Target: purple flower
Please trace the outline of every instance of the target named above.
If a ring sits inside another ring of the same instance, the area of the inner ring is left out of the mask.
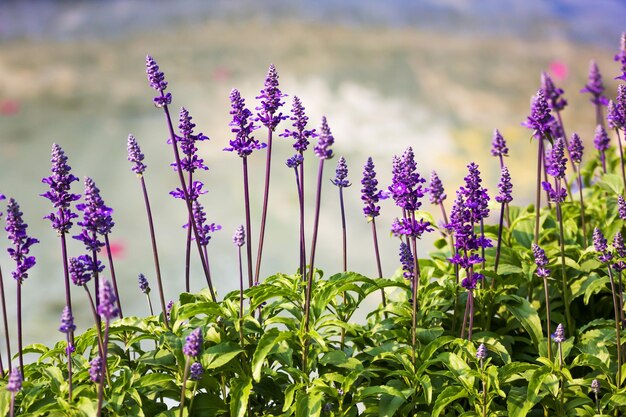
[[[607,115],[607,118],[609,126],[614,129],[622,129],[626,128],[626,84],[620,84],[617,90],[617,94],[615,102],[611,101],[609,104]]]
[[[584,148],[581,140],[578,134],[573,133],[569,142],[569,146],[568,147],[571,159],[575,164],[580,164],[582,160]]]
[[[285,120],[288,116],[284,116],[280,113],[276,114],[276,111],[285,103],[280,101],[285,96],[279,88],[278,77],[275,66],[272,63],[269,67],[265,82],[264,88],[260,91],[260,95],[255,98],[262,100],[261,101],[261,106],[255,108],[260,111],[257,115],[257,120],[261,121],[261,123],[273,131],[281,120]]]
[[[469,290],[473,290],[477,287],[478,281],[484,279],[484,278],[483,274],[477,273],[472,273],[470,277],[468,277],[464,278],[461,282],[461,286],[465,288],[469,291]]]
[[[34,256],[28,256],[31,246],[39,242],[37,239],[27,236],[27,229],[28,225],[23,221],[22,213],[18,204],[13,198],[10,198],[7,208],[6,223],[6,230],[13,247],[6,249],[10,256],[16,263],[16,268],[12,273],[13,278],[20,284],[28,277],[27,271],[36,264],[36,260]]]
[[[82,233],[73,237],[81,241],[85,244],[87,251],[99,251],[105,244],[97,239],[97,235],[104,235],[110,233],[114,223],[111,216],[113,210],[105,205],[104,201],[100,195],[100,191],[91,178],[86,177],[84,182],[85,188],[85,203],[77,204],[76,208],[83,213],[83,220],[77,224],[83,227]]]
[[[465,204],[470,209],[472,221],[477,222],[489,216],[489,209],[488,207],[489,197],[486,189],[481,185],[482,181],[478,165],[472,162],[467,166],[469,171],[468,175],[464,178],[465,182],[465,186],[460,187],[460,191],[465,197]]]
[[[610,139],[607,133],[602,125],[597,125],[595,132],[594,139],[594,144],[597,150],[603,152],[609,149],[610,145]]]
[[[551,336],[552,339],[557,343],[562,343],[566,340],[565,335],[564,326],[560,323],[559,323],[555,331]]]
[[[167,304],[166,308],[166,312],[168,320],[170,320],[172,308],[173,308],[174,303],[171,299]]]
[[[221,230],[221,226],[214,223],[208,224],[206,222],[206,215],[203,206],[196,200],[194,199],[192,209],[193,217],[201,244],[203,246],[207,246],[211,238],[211,234],[216,231]]]
[[[99,292],[99,298],[100,303],[97,308],[97,312],[104,318],[108,321],[118,316],[119,312],[117,305],[117,299],[114,292],[113,288],[111,284],[108,280],[103,279],[100,283]]]
[[[201,379],[205,371],[200,362],[194,362],[190,367],[190,374],[189,379],[195,381],[197,381]]]
[[[551,113],[550,107],[546,99],[545,94],[543,89],[539,89],[536,94],[531,100],[531,105],[530,114],[522,125],[533,130],[533,134],[535,138],[540,139],[546,138],[551,132],[551,126],[553,123],[554,119]]]
[[[304,160],[303,154],[297,153],[291,157],[287,159],[286,164],[289,168],[296,168],[302,164]]]
[[[346,161],[343,156],[339,158],[336,169],[336,175],[335,179],[331,179],[331,182],[336,186],[341,188],[345,188],[350,186],[351,184],[347,178],[348,174],[348,169]]]
[[[138,276],[138,284],[141,291],[145,294],[149,294],[151,290],[147,279],[144,274],[140,273]]]
[[[22,380],[23,382],[22,374],[19,367],[13,367],[9,376],[9,378],[6,386],[6,390],[14,394],[18,392],[22,389]]]
[[[547,159],[546,164],[546,172],[550,175],[556,178],[561,179],[565,178],[566,165],[567,161],[564,150],[565,142],[563,138],[559,137],[554,143],[554,145]]]
[[[306,150],[309,144],[309,139],[317,136],[315,129],[307,131],[306,126],[308,122],[308,118],[304,112],[305,109],[302,104],[300,99],[296,96],[293,97],[292,112],[293,116],[289,119],[295,122],[291,125],[295,128],[294,132],[287,129],[279,136],[286,137],[292,137],[295,141],[293,145],[294,148],[297,152],[302,153]]]
[[[436,172],[432,170],[431,174],[430,183],[428,189],[430,195],[429,200],[431,204],[437,205],[442,204],[447,197],[442,183]]]
[[[421,235],[426,232],[430,232],[434,230],[431,226],[430,222],[426,221],[423,219],[415,219],[404,218],[400,219],[394,219],[392,224],[391,229],[392,234],[396,237],[405,236],[417,238],[421,238]]]
[[[186,342],[183,348],[183,352],[186,356],[191,357],[196,357],[199,355],[201,347],[202,347],[203,339],[201,328],[197,328],[191,332],[186,338]]]
[[[394,157],[392,169],[392,182],[389,191],[397,206],[409,211],[416,211],[421,207],[421,203],[420,199],[424,197],[426,191],[422,184],[427,181],[418,174],[414,153],[412,147],[408,147],[403,154],[401,158]]]
[[[482,343],[481,343],[478,348],[476,352],[476,359],[481,361],[487,358],[487,354],[488,354],[486,346]]]
[[[102,272],[105,268],[99,260],[98,260],[96,265],[94,265],[93,258],[88,255],[82,255],[78,257],[73,257],[69,259],[69,273],[73,283],[78,286],[82,286],[90,281],[96,272]]]
[[[624,242],[623,236],[622,236],[621,232],[617,231],[614,236],[612,245],[618,258],[626,258],[626,248]],[[620,260],[613,264],[613,268],[618,271],[623,271],[626,267],[626,262],[620,259]]]
[[[246,157],[251,154],[254,150],[261,149],[266,147],[266,143],[260,143],[251,136],[252,132],[258,128],[250,119],[252,115],[251,111],[245,107],[245,99],[241,97],[240,93],[237,89],[233,89],[230,94],[231,106],[230,114],[234,117],[228,126],[232,127],[231,132],[235,133],[236,137],[228,143],[231,145],[223,150],[231,152],[236,151],[239,157]]]
[[[501,134],[498,129],[495,129],[493,134],[491,154],[496,157],[504,157],[508,156],[508,148],[505,140]]]
[[[90,378],[93,382],[98,383],[101,381],[102,373],[102,360],[100,356],[98,356],[91,360],[89,372]]]
[[[494,198],[497,202],[502,204],[511,202],[513,198],[512,197],[512,188],[511,177],[508,168],[505,166],[502,168],[500,181],[498,184],[499,194]]]
[[[50,189],[45,193],[40,195],[50,200],[53,204],[54,208],[58,209],[56,213],[52,213],[43,218],[49,219],[52,223],[52,226],[60,235],[70,230],[72,224],[71,220],[79,216],[69,210],[71,202],[78,200],[80,196],[69,192],[72,182],[79,181],[77,177],[70,173],[71,168],[67,163],[67,157],[61,147],[53,143],[51,160],[52,164],[52,175],[42,179],[42,182],[49,185]]]
[[[593,242],[596,252],[599,252],[599,255],[598,259],[602,262],[606,263],[610,262],[612,258],[612,254],[608,250],[607,241],[600,229],[596,227],[593,233]]]
[[[602,77],[596,62],[594,59],[590,61],[589,69],[588,82],[583,89],[580,90],[581,93],[590,93],[592,96],[590,100],[593,104],[598,106],[602,105],[606,106],[608,104],[608,100],[602,93],[604,92],[605,88],[603,84]]]
[[[178,138],[178,142],[184,157],[180,159],[181,167],[184,171],[192,173],[198,169],[207,170],[209,168],[205,166],[203,160],[197,156],[197,151],[196,142],[210,139],[202,133],[194,134],[193,129],[197,126],[192,122],[192,118],[189,114],[188,110],[183,107],[180,111],[179,126],[180,135]],[[176,164],[175,162],[170,165],[176,169]]]
[[[536,272],[537,276],[544,278],[548,278],[552,270],[545,268],[549,262],[545,254],[545,252],[538,244],[532,243],[532,250],[537,268]]]
[[[369,157],[364,167],[363,178],[361,181],[362,186],[361,193],[361,199],[364,203],[363,213],[367,217],[376,218],[380,213],[380,206],[377,205],[379,200],[387,198],[383,191],[377,189],[378,182],[376,178],[375,166],[371,157]]]
[[[614,60],[621,63],[621,70],[622,74],[615,78],[621,80],[626,81],[626,32],[623,32],[621,36],[620,49],[619,53],[615,55]]]
[[[68,306],[65,306],[62,313],[61,320],[61,324],[59,328],[60,332],[67,334],[75,331],[76,327],[74,324],[74,319],[70,310]]]
[[[401,241],[400,245],[399,254],[403,272],[403,276],[405,279],[412,280],[414,276],[414,259],[409,246],[405,242]]]
[[[193,181],[188,187],[187,193],[191,201],[198,200],[199,196],[208,193],[203,188],[204,184],[200,181]],[[181,188],[177,188],[169,193],[169,194],[178,199],[185,199],[185,195]]]
[[[165,80],[164,73],[159,70],[159,67],[152,57],[148,55],[146,58],[146,71],[151,88],[155,89],[160,95],[156,97],[153,100],[156,107],[163,107],[170,104],[172,98],[170,93],[164,94],[164,91],[167,87],[167,83]]]
[[[322,160],[327,159],[331,159],[333,155],[332,149],[330,149],[334,142],[334,138],[332,134],[328,125],[327,120],[323,115],[320,129],[320,133],[318,138],[318,142],[314,149],[315,154]]]
[[[127,147],[128,157],[127,159],[135,165],[130,169],[138,175],[142,175],[145,170],[147,166],[143,163],[144,155],[141,150],[134,136],[129,134],[128,138]]]
[[[600,393],[600,391],[601,387],[599,382],[597,379],[593,379],[591,383],[591,389],[596,395]]]
[[[241,226],[238,226],[233,237],[233,242],[235,246],[240,247],[244,245],[245,241],[245,230],[243,225],[239,225]]]
[[[618,214],[621,220],[626,220],[626,200],[620,195],[618,195]]]
[[[553,82],[550,76],[544,71],[541,76],[541,86],[544,92],[550,106],[550,108],[556,111],[562,111],[567,104],[567,101],[562,97],[563,89],[556,87]]]
[[[542,187],[547,193],[550,201],[557,203],[563,203],[567,196],[567,192],[566,188],[562,187],[554,188],[552,186],[549,182],[542,182]]]

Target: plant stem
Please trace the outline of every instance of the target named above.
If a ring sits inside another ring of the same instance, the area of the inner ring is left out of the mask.
[[[543,150],[543,138],[540,137],[538,147],[537,170],[536,193],[536,201],[535,210],[536,214],[534,243],[538,245],[539,236],[540,216],[541,194],[541,178],[542,172]]]
[[[299,180],[299,194],[300,216],[300,242],[301,270],[300,272],[303,280],[305,280],[306,274],[306,251],[305,228],[305,223],[304,184],[304,159],[299,167],[300,171]],[[298,176],[296,171],[296,178],[298,181]],[[301,155],[304,152],[300,152]]]
[[[547,277],[543,277],[545,297],[546,318],[547,340],[548,359],[552,361],[551,337],[551,313],[550,306],[549,289],[548,284]]]
[[[92,297],[88,287],[84,284],[84,289],[85,289],[90,306],[96,327],[96,331],[98,343],[98,349],[99,355],[102,355],[104,349],[102,336],[102,332],[100,324],[100,318],[98,314]]]
[[[251,229],[250,206],[249,187],[248,170],[247,161],[247,157],[242,157],[243,167],[244,195],[245,212],[246,226],[246,242],[247,260],[248,278],[248,282],[249,288],[253,286],[252,255],[251,238]]]
[[[147,189],[143,175],[141,175],[140,178],[147,214],[151,239],[152,248],[157,280],[157,284],[163,317],[166,328],[169,329],[169,322],[167,315],[165,299],[164,294],[159,260],[157,246],[152,214]]]
[[[626,171],[624,158],[622,145],[621,140],[621,136],[619,132],[619,129],[615,129],[618,140],[618,145],[620,157],[620,163],[622,175],[623,180],[624,192],[626,192]]]
[[[577,175],[577,179],[579,192],[580,204],[580,210],[582,227],[583,235],[583,243],[586,248],[587,245],[587,233],[586,229],[585,210],[584,202],[583,197],[583,185],[580,170],[578,170]]]
[[[312,286],[314,271],[314,265],[316,244],[319,224],[319,215],[321,203],[322,178],[323,174],[324,159],[320,159],[320,162],[318,172],[317,187],[315,211],[313,234],[311,248],[311,253],[308,277],[306,289],[305,308],[305,330],[307,333],[309,329],[310,311],[310,302],[312,290]]]
[[[239,274],[240,288],[240,300],[239,309],[240,327],[239,331],[240,341],[241,347],[243,348],[244,341],[243,326],[244,299],[244,289],[243,276],[242,257],[241,248],[239,245],[238,248]]]
[[[613,300],[614,308],[615,323],[617,348],[617,377],[616,386],[619,391],[621,383],[621,367],[622,363],[620,330],[621,326],[620,319],[620,315],[618,310],[619,304],[616,293],[614,280],[611,267],[611,266],[607,264],[610,281]]]
[[[187,397],[185,396],[186,390],[186,384],[189,372],[190,364],[190,357],[186,357],[185,367],[184,370],[182,384],[181,392],[180,405],[180,411],[179,416],[182,417],[183,415],[185,398]]]
[[[468,336],[468,340],[472,339],[473,328],[474,318],[474,295],[472,290],[468,290],[469,310],[469,319]]]
[[[118,290],[116,277],[112,255],[111,250],[110,242],[107,234],[104,235],[107,253],[110,269],[111,274],[111,278],[115,294],[117,298],[117,306],[119,310],[119,314],[120,318],[123,318],[121,303]]]
[[[618,269],[618,288],[619,300],[620,322],[623,329],[624,326],[624,311],[623,294],[622,275],[622,271]]]
[[[561,203],[556,203],[556,209],[557,219],[559,223],[559,237],[561,260],[562,293],[568,330],[572,335],[574,331],[574,324],[570,308],[570,293],[569,286],[567,282],[565,259],[564,234],[564,230],[561,206]]]
[[[189,213],[188,220],[187,235],[186,239],[185,254],[185,288],[186,292],[190,293],[190,274],[191,252],[192,228],[191,224],[194,220],[192,215]],[[192,172],[188,172],[188,177],[187,184],[193,184],[193,177]],[[205,255],[205,260],[207,259]]]
[[[146,294],[147,299],[149,306],[150,314],[151,316],[154,315],[153,307],[151,302],[151,298],[149,294]]]
[[[68,387],[69,385],[68,402],[71,403],[72,401],[72,394],[73,390],[72,379],[72,369],[71,348],[72,346],[71,335],[72,334],[68,333],[66,339],[67,343],[66,354],[67,352],[68,370]]]
[[[68,262],[67,248],[66,241],[66,236],[64,231],[60,236],[61,240],[62,256],[64,275],[65,283],[66,303],[71,315],[72,313],[71,297],[70,288],[70,280]],[[74,334],[72,330],[70,333],[70,339],[73,344]],[[61,221],[63,221],[64,212],[65,211],[61,210]]]
[[[497,275],[501,251],[502,239],[505,208],[507,205],[507,203],[502,203],[501,208],[499,220],[498,237],[497,245],[496,250],[496,254],[494,267],[494,271]],[[493,290],[495,283],[495,278],[491,283],[491,287]]]
[[[17,319],[18,341],[18,346],[19,360],[20,372],[24,375],[23,355],[22,334],[22,283],[19,281],[17,281]]]
[[[411,331],[412,347],[412,354],[413,364],[417,365],[416,350],[416,343],[417,313],[419,308],[418,301],[418,297],[420,274],[418,259],[416,240],[415,235],[410,237],[413,255],[414,279],[414,284],[412,290],[412,327]],[[414,214],[412,211],[410,214],[412,222],[414,219]]]
[[[16,393],[12,392],[11,394],[10,407],[10,417],[14,417],[15,413],[14,415],[15,399]]]
[[[8,368],[8,372],[10,372],[12,368],[11,363],[11,356],[12,358],[11,352],[10,337],[9,332],[7,315],[6,306],[6,301],[4,288],[3,277],[1,267],[0,269],[0,300],[2,304],[2,308],[3,322],[5,333],[5,339],[7,351]]]
[[[373,237],[375,253],[378,275],[379,279],[383,279],[383,274],[381,262],[378,242],[376,225],[375,221],[375,217],[372,217],[371,220],[372,233]],[[386,308],[387,304],[386,297],[384,290],[381,287],[381,295],[383,308]],[[386,318],[386,312],[385,315]]]
[[[108,317],[105,321],[105,328],[103,344],[103,348],[101,353],[102,369],[98,389],[98,393],[97,416],[100,417],[101,415],[102,407],[103,403],[104,391],[105,375],[108,379],[107,353],[109,330],[109,321]]]
[[[269,196],[270,176],[271,170],[272,140],[273,132],[271,128],[268,128],[268,137],[267,150],[266,163],[265,176],[264,195],[262,212],[258,248],[254,280],[255,284],[258,284],[260,272],[264,239],[265,230],[267,215]]]
[[[343,195],[343,187],[339,187],[339,195],[341,216],[342,226],[342,234],[343,262],[342,264],[343,268],[343,272],[347,272],[347,232],[345,211]]]

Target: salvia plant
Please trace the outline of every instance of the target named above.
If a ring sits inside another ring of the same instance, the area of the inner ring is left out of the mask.
[[[153,253],[154,270],[138,274],[136,294],[119,294],[116,282],[128,277],[115,273],[108,246],[115,221],[93,178],[85,177],[82,197],[70,189],[77,180],[60,145],[52,145],[52,174],[42,180],[49,188],[41,193],[54,206],[47,218],[60,241],[63,276],[57,280],[65,289],[56,344],[23,346],[21,308],[28,296],[29,272],[37,264],[29,249],[40,241],[29,234],[23,211],[13,197],[3,211],[10,263],[2,266],[15,281],[16,322],[8,321],[9,288],[0,272],[0,297],[5,341],[0,349],[0,414],[12,416],[435,416],[575,416],[620,415],[626,413],[623,331],[626,326],[622,274],[626,267],[626,249],[623,236],[626,213],[623,141],[626,125],[626,37],[624,33],[611,74],[620,83],[614,92],[605,86],[597,64],[591,61],[588,82],[582,90],[594,105],[595,122],[584,141],[595,144],[596,151],[584,153],[582,133],[566,131],[562,116],[575,101],[544,72],[524,122],[537,148],[537,185],[534,205],[513,205],[514,178],[505,162],[512,152],[498,130],[486,140],[496,161],[480,167],[471,160],[452,203],[448,203],[443,178],[431,171],[428,184],[420,166],[425,156],[408,147],[388,161],[338,159],[332,184],[338,189],[342,242],[342,270],[328,276],[315,267],[319,230],[326,226],[320,216],[321,203],[338,196],[323,191],[325,162],[333,158],[335,137],[325,116],[317,130],[310,129],[302,100],[294,94],[288,115],[275,66],[270,66],[254,114],[237,88],[232,90],[229,150],[242,159],[244,215],[232,238],[237,258],[239,289],[221,296],[214,288],[210,271],[210,242],[221,227],[209,220],[211,205],[197,171],[208,169],[196,143],[209,138],[197,131],[188,110],[181,106],[176,130],[170,112],[174,99],[164,74],[151,56],[145,60],[149,86],[157,92],[152,103],[164,116],[178,184],[171,194],[184,202],[188,212],[178,222],[187,228],[180,278],[162,274],[152,211],[147,190],[147,165],[136,138],[130,134],[127,144],[130,171],[139,178],[147,219],[146,241]],[[295,153],[281,169],[294,176],[300,214],[285,242],[264,242],[268,214],[272,147],[293,145]],[[348,264],[349,231],[345,220],[355,215],[346,202],[360,197],[365,220],[350,227],[372,228],[372,262],[365,265]],[[264,246],[296,244],[300,247],[291,272],[261,275]],[[248,160],[266,152],[263,190],[250,189]],[[123,303],[142,292],[147,296],[146,317],[122,317]],[[71,301],[87,296],[93,325],[78,330]],[[304,164],[318,161],[314,200],[306,200]],[[350,187],[348,166],[363,166],[358,197]],[[183,279],[186,293],[165,295],[165,281]],[[394,222],[382,235],[376,222],[382,210],[391,211]],[[381,266],[380,248],[390,247],[398,256],[396,264]],[[83,252],[69,253],[67,235],[84,243]],[[150,282],[154,277],[161,309],[153,309]],[[433,231],[434,247],[425,249],[419,238]],[[392,183],[380,185],[376,172],[389,172]],[[262,201],[259,225],[252,223],[257,199]],[[489,183],[483,173],[494,169],[499,182]],[[203,267],[200,278],[191,273],[194,262]],[[198,283],[207,287],[195,293],[189,289]],[[369,277],[351,270],[368,270]]]

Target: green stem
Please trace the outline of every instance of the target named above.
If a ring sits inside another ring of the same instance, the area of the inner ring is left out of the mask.
[[[619,304],[617,297],[611,266],[608,264],[608,272],[610,280],[612,294],[614,307],[615,325],[616,334],[617,360],[617,377],[616,386],[619,391],[621,382],[621,367],[622,363],[621,350],[621,343],[620,330],[621,326],[620,319],[620,315],[618,310]]]
[[[551,339],[551,314],[549,293],[549,289],[548,284],[547,277],[543,277],[545,297],[546,319],[547,342],[548,358],[550,360],[552,360]]]
[[[186,389],[186,384],[188,377],[190,365],[190,360],[191,358],[187,356],[186,359],[184,371],[183,375],[181,392],[180,405],[180,411],[179,416],[182,417],[183,415]]]
[[[574,330],[574,324],[570,308],[570,290],[567,281],[565,258],[564,237],[564,228],[561,207],[560,203],[556,203],[556,207],[557,219],[559,223],[559,237],[561,261],[561,271],[562,289],[562,293],[568,330],[569,334],[573,334]]]

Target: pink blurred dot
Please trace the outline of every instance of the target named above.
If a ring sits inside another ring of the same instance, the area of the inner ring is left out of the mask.
[[[118,240],[116,241],[111,241],[110,244],[110,251],[113,258],[123,258],[125,254],[126,244],[122,241]],[[106,247],[104,249],[105,254],[107,254]]]
[[[550,73],[557,79],[559,80],[563,80],[568,77],[569,71],[568,67],[566,64],[559,60],[555,60],[550,63],[549,68]]]
[[[6,100],[0,101],[0,114],[9,116],[17,114],[20,110],[20,103],[16,100],[11,100],[10,99]]]

